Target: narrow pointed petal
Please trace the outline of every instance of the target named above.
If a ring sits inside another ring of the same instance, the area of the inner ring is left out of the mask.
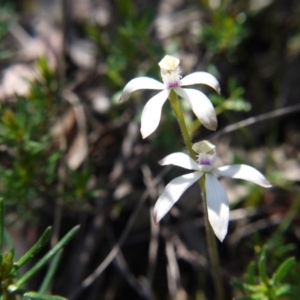
[[[209,86],[216,90],[217,93],[220,94],[220,86],[218,81],[212,74],[205,72],[195,72],[188,75],[181,79],[181,85],[184,86],[196,84],[204,84]]]
[[[272,186],[264,176],[263,174],[262,174],[256,169],[250,166],[241,164],[243,165],[229,165],[214,169],[214,174],[237,179],[241,179],[249,181],[259,185],[263,187],[269,188],[272,187]]]
[[[215,131],[217,127],[217,120],[214,108],[210,100],[201,92],[197,90],[193,89],[174,88],[175,92],[180,96],[190,102],[193,111],[197,117],[202,123],[205,127],[211,130]]]
[[[165,89],[165,85],[163,83],[151,78],[147,77],[137,77],[128,82],[124,88],[120,99],[119,102],[124,102],[122,101],[126,100],[130,93],[131,93],[137,90],[144,89],[162,90]]]
[[[184,192],[195,182],[204,174],[201,172],[195,172],[181,176],[174,179],[167,185],[158,199],[154,207],[154,219],[155,223],[158,223],[172,207],[179,199]]]
[[[222,243],[227,233],[229,218],[229,203],[227,195],[225,190],[223,187],[215,177],[213,174],[207,173],[205,176],[205,182],[207,201],[208,215],[209,221],[212,227],[215,234]]]
[[[146,104],[143,110],[141,118],[141,133],[143,138],[147,137],[155,131],[159,124],[161,116],[161,112],[163,104],[164,104],[168,97],[170,92],[170,90],[163,90],[149,100]]]
[[[186,169],[193,170],[200,170],[200,166],[188,155],[184,153],[179,152],[175,153],[174,153],[167,156],[158,162],[162,165],[170,165],[170,164],[178,166]]]

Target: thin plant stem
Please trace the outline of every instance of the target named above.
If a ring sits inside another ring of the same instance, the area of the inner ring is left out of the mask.
[[[176,93],[172,90],[170,94],[169,98],[171,105],[172,108],[178,121],[185,144],[188,150],[191,157],[195,160],[196,158],[195,153],[192,149],[192,144],[185,122],[181,106]]]
[[[220,270],[220,266],[216,242],[213,231],[208,219],[207,203],[205,187],[205,177],[203,176],[199,179],[199,183],[201,190],[203,202],[206,234],[208,253],[210,260],[212,268],[212,277],[214,282],[216,295],[215,294],[217,300],[222,300],[224,295],[223,290],[222,279]],[[187,129],[182,110],[177,94],[173,91],[171,91],[169,98],[171,105],[179,124],[181,131],[182,136],[191,158],[196,159],[196,155],[192,148],[192,143]]]
[[[4,229],[4,202],[2,198],[0,198],[0,253],[2,256],[3,246]]]
[[[207,200],[206,196],[205,181],[205,175],[200,178],[199,183],[201,190],[201,194],[203,202],[205,225],[206,235],[208,248],[208,252],[210,259],[212,267],[212,275],[214,282],[216,294],[216,299],[220,300],[224,299],[223,296],[223,290],[222,279],[220,269],[220,265],[216,241],[213,231],[208,219]]]

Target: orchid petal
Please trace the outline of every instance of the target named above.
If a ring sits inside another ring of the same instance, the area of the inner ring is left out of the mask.
[[[216,178],[212,174],[208,173],[205,176],[205,182],[207,201],[208,215],[209,221],[212,227],[215,234],[221,242],[222,242],[225,237],[227,233],[228,224],[229,220],[229,203],[227,195],[225,190]]]
[[[184,153],[178,152],[169,155],[159,161],[159,164],[164,165],[170,165],[170,164],[178,166],[186,169],[193,170],[200,170],[200,166],[188,155]]]
[[[199,91],[194,89],[190,89],[174,88],[175,92],[180,96],[190,102],[193,111],[197,117],[203,124],[205,127],[211,130],[216,130],[217,126],[217,120],[214,108],[211,102],[203,93]]]
[[[195,173],[186,174],[182,176],[178,177],[174,179],[167,185],[158,199],[154,207],[154,219],[155,223],[158,223],[172,207],[179,199],[184,192],[195,182],[204,174],[201,172],[193,172]]]
[[[161,90],[165,89],[165,85],[163,83],[151,78],[147,77],[138,77],[129,81],[124,88],[120,99],[119,102],[124,102],[122,101],[126,100],[130,93],[131,93],[137,90],[144,89]]]
[[[264,175],[254,168],[250,166],[241,164],[243,165],[229,165],[214,169],[214,174],[237,179],[241,179],[249,181],[264,187],[268,188],[272,186],[264,176]]]
[[[188,75],[181,79],[181,85],[184,86],[196,84],[204,84],[209,86],[216,90],[217,93],[220,94],[220,86],[218,81],[212,74],[205,72],[195,72]]]
[[[164,104],[168,97],[170,92],[170,90],[163,90],[149,100],[146,104],[143,110],[141,118],[141,133],[143,138],[147,137],[155,131],[159,124],[161,116],[161,112],[163,104]]]

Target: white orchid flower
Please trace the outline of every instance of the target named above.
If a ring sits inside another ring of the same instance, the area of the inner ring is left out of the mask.
[[[160,161],[160,165],[167,165],[171,164],[195,171],[195,172],[180,176],[174,179],[167,185],[155,204],[154,211],[154,219],[157,224],[178,200],[181,196],[192,184],[198,180],[205,174],[205,187],[207,203],[208,218],[216,236],[221,242],[226,237],[229,219],[229,204],[226,192],[222,185],[221,185],[215,176],[221,176],[247,180],[266,188],[272,187],[271,185],[263,175],[259,171],[252,167],[247,165],[230,165],[217,168],[214,167],[214,162],[216,158],[216,151],[214,145],[207,141],[203,141],[193,145],[193,149],[197,154],[197,160],[195,161],[186,154],[178,152],[169,155]]]
[[[137,90],[144,89],[162,90],[149,100],[146,104],[143,110],[141,120],[141,133],[143,138],[147,137],[155,131],[158,126],[161,116],[162,106],[168,98],[172,89],[181,97],[185,99],[190,103],[192,110],[205,127],[211,130],[216,130],[217,122],[215,111],[213,106],[208,98],[201,92],[195,89],[184,89],[180,87],[195,84],[205,84],[210,86],[220,93],[219,83],[215,77],[209,73],[205,72],[194,72],[181,79],[179,65],[180,61],[177,58],[167,55],[159,63],[163,83],[148,77],[139,77],[133,79],[127,83],[120,98],[120,102],[124,101],[129,95],[131,93]]]

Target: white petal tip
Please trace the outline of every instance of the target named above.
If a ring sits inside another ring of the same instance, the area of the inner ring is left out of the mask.
[[[217,236],[217,237],[221,243],[222,242],[223,242],[225,238],[227,233],[225,235]]]
[[[273,186],[269,183],[271,182],[265,181],[262,186],[266,188],[270,188]]]
[[[158,219],[156,215],[153,216],[154,222],[157,226],[160,221],[160,219]]]
[[[154,207],[153,215],[154,223],[157,225],[162,219],[165,215],[167,213],[161,213],[161,210],[159,210],[156,204]]]
[[[224,228],[213,228],[214,233],[220,242],[223,242],[227,234],[227,227],[225,231]]]
[[[149,133],[145,132],[142,128],[140,131],[143,139],[147,138],[151,133]]]
[[[151,134],[155,131],[150,129],[149,131],[149,128],[146,127],[148,126],[143,126],[142,128],[141,126],[140,132],[142,136],[143,139],[145,139],[151,135]]]
[[[125,97],[121,96],[118,102],[121,103],[125,100]]]
[[[216,124],[218,123],[214,124],[211,128],[212,131],[216,131],[217,129],[218,124]]]
[[[164,159],[159,160],[158,163],[163,166],[167,164],[171,164],[170,163],[166,163],[167,159],[170,155],[167,155],[169,156],[162,158]]]
[[[210,123],[203,124],[206,128],[210,130],[215,131],[217,130],[218,123],[216,119],[215,120],[211,120]]]

